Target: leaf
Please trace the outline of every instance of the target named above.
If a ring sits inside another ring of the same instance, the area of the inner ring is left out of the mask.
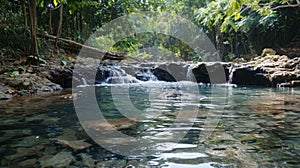
[[[44,1],[41,1],[40,6],[41,7],[43,8],[44,6]]]
[[[53,0],[53,3],[56,8],[58,5],[58,4],[57,0]]]
[[[234,21],[236,21],[240,19],[244,17],[238,12],[235,14]]]
[[[61,60],[61,64],[65,67],[67,64],[68,63],[64,60]]]
[[[11,71],[10,77],[12,78],[16,78],[20,75],[18,71],[13,71],[12,73]]]

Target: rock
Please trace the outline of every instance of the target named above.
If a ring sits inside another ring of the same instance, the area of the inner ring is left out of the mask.
[[[235,67],[232,72],[233,73],[232,78],[232,83],[239,85],[246,85],[269,86],[278,86],[282,87],[286,86],[288,87],[297,86],[296,81],[294,86],[291,82],[300,80],[300,73],[299,68],[300,58],[296,58],[290,59],[285,55],[279,56],[281,55],[267,55],[269,56],[255,58],[254,61],[242,64],[235,64]]]
[[[53,92],[58,91],[62,89],[58,84],[53,83],[50,81],[48,79],[37,76],[36,74],[25,73],[13,78],[6,74],[0,75],[0,80],[2,83],[11,87],[18,88],[18,90],[32,90],[35,92]]]
[[[37,164],[37,159],[33,158],[34,159],[28,159],[18,163],[18,166],[24,168],[30,168],[37,167],[36,162]]]
[[[277,86],[277,84],[300,80],[300,59],[298,57],[291,59],[284,55],[276,55],[273,49],[265,49],[263,55],[255,58],[249,62],[238,61],[238,63],[210,62],[198,62],[200,63],[186,62],[158,63],[142,63],[138,64],[128,63],[121,63],[119,64],[106,62],[101,63],[99,67],[92,67],[96,60],[94,59],[86,59],[78,66],[74,72],[72,69],[64,69],[54,68],[44,75],[44,71],[38,74],[50,79],[48,81],[42,80],[34,74],[21,74],[20,77],[12,78],[6,74],[0,75],[0,79],[3,79],[3,83],[9,86],[31,89],[46,92],[50,92],[61,89],[57,85],[53,85],[53,82],[60,85],[65,88],[72,86],[72,81],[74,81],[74,85],[93,84],[114,83],[114,81],[127,82],[136,82],[152,80],[166,81],[169,82],[184,81],[188,80],[200,83],[209,83],[218,84],[227,83],[231,77],[231,83],[239,85]],[[32,81],[40,80],[43,85],[39,85]],[[96,73],[89,73],[94,71]],[[49,84],[50,80],[52,84]]]
[[[112,167],[119,168],[123,167],[122,168],[126,166],[126,161],[124,160],[110,160],[106,161],[99,162],[96,164],[96,168],[110,168]]]
[[[64,88],[71,88],[72,86],[72,77],[73,73],[71,69],[53,69],[48,72],[49,75],[46,77],[52,82],[58,84]]]
[[[8,130],[2,131],[6,134],[2,135],[2,137],[4,136],[6,138],[19,137],[28,136],[32,134],[32,130],[30,129],[10,129],[12,130]]]
[[[63,130],[63,134],[61,136],[57,137],[58,138],[54,140],[60,139],[67,140],[76,140],[77,139],[75,135],[75,131],[69,128],[67,128]]]
[[[20,147],[22,148],[17,148],[17,150],[15,154],[11,155],[9,155],[7,159],[12,161],[17,159],[20,158],[28,158],[36,155],[37,154],[37,150],[36,150],[32,148],[28,148]]]
[[[21,139],[16,145],[15,143],[14,147],[31,147],[36,146],[40,144],[47,144],[50,142],[46,139],[42,138],[38,136],[28,136],[23,138],[22,137],[22,141]]]
[[[80,150],[85,149],[91,146],[92,145],[88,143],[83,140],[67,140],[59,139],[57,140],[61,145],[69,147],[73,150],[76,151]]]
[[[91,156],[84,153],[83,153],[81,154],[80,155],[80,156],[82,160],[82,164],[85,166],[89,167],[90,168],[94,168],[95,166],[95,161]]]
[[[263,72],[260,68],[255,68],[252,66],[240,66],[242,67],[235,68],[233,72],[232,81],[233,84],[242,85],[255,85],[266,86],[270,86],[271,84],[271,83],[268,78]]]
[[[112,119],[104,121],[102,120],[95,120],[85,121],[83,124],[85,128],[90,129],[97,131],[107,131],[118,130],[122,130],[134,127],[135,126],[138,124],[138,121],[132,120],[126,118],[122,118],[120,119]]]
[[[264,56],[262,57],[270,55],[275,55],[276,53],[276,51],[271,48],[266,48],[264,49],[263,50],[261,56]]]
[[[1,83],[0,84],[0,100],[8,100],[12,98],[12,94],[11,94],[7,91],[11,90],[11,88]]]
[[[52,156],[48,156],[41,158],[40,163],[40,164],[42,168],[53,167],[57,168],[68,167],[75,159],[70,152],[60,152],[55,155],[51,157]]]
[[[277,84],[277,87],[300,87],[300,80],[292,80],[294,81],[289,81],[291,82]]]

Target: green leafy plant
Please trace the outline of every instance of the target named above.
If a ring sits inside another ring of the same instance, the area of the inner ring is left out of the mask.
[[[11,78],[16,78],[20,76],[19,71],[14,71],[9,74]]]
[[[36,56],[30,55],[29,58],[31,58],[36,61],[42,64],[39,65],[43,64],[46,64],[48,62],[46,60],[38,56]]]
[[[61,63],[65,69],[66,65],[67,67],[67,61],[63,60],[61,60]]]

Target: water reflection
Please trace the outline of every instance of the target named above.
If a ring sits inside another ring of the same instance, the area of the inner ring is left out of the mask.
[[[109,133],[111,128],[116,129],[129,136],[147,139],[152,143],[135,146],[146,150],[151,149],[155,153],[151,156],[143,157],[134,156],[128,157],[114,154],[98,145],[86,134],[79,122],[74,109],[73,103],[68,98],[69,91],[50,95],[41,95],[17,99],[9,102],[0,104],[0,143],[1,167],[55,167],[59,166],[90,167],[127,167],[131,166],[140,167],[253,167],[298,167],[300,163],[299,159],[300,147],[300,89],[251,88],[245,87],[232,88],[220,86],[216,90],[226,92],[218,97],[211,97],[211,87],[199,86],[199,94],[194,94],[187,91],[183,91],[175,87],[166,87],[160,90],[154,90],[150,93],[148,88],[137,85],[130,89],[130,100],[138,111],[142,113],[135,116],[136,120],[130,120],[124,119],[124,114],[117,109],[110,94],[111,86],[102,86],[96,88],[98,104],[108,120],[109,126],[97,121],[87,123],[92,131]],[[205,141],[199,141],[199,136],[202,131],[212,129],[204,126],[208,115],[221,118],[211,136],[206,137]],[[223,113],[211,113],[212,109],[217,109],[219,100],[225,100]],[[117,142],[125,144],[130,142],[117,137],[112,137],[107,143]],[[177,132],[186,134],[178,143],[174,143],[174,136]],[[197,107],[196,116],[187,109],[181,109],[187,106]],[[175,128],[174,123],[178,116],[185,114],[183,120],[178,121]],[[84,98],[78,95],[77,99]]]

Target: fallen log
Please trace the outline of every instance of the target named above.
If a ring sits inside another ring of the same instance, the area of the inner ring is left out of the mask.
[[[53,40],[59,40],[58,43],[59,46],[64,49],[70,51],[79,53],[81,50],[81,54],[83,54],[87,56],[95,55],[99,56],[100,59],[105,60],[116,60],[120,61],[129,58],[137,61],[140,62],[138,59],[133,57],[127,56],[123,53],[117,53],[109,51],[102,50],[76,42],[72,40],[62,38],[58,38],[55,36],[47,34],[42,34],[38,33],[37,35],[40,37]]]

